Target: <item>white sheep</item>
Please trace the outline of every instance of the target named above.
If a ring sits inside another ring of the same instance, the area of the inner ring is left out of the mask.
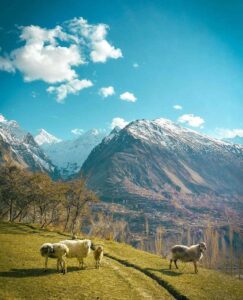
[[[57,269],[59,272],[59,267],[61,267],[61,271],[62,271],[64,275],[67,271],[67,268],[65,258],[69,252],[69,250],[67,246],[63,244],[59,243],[46,243],[42,245],[40,249],[41,256],[45,257],[45,272],[47,269],[48,258],[52,258],[57,259]]]
[[[95,266],[98,270],[100,267],[100,266],[103,256],[104,251],[103,246],[99,245],[97,246],[96,246],[93,255],[94,253],[95,264]]]
[[[61,241],[59,242],[67,246],[69,250],[69,252],[67,256],[69,258],[77,258],[77,259],[79,263],[79,267],[82,268],[84,267],[84,263],[83,259],[87,257],[90,252],[91,245],[91,241],[87,239],[83,239],[85,240],[67,240]]]
[[[178,268],[176,261],[177,263],[177,260],[180,260],[184,262],[193,262],[194,266],[195,273],[198,273],[197,264],[197,262],[201,259],[202,259],[204,251],[207,249],[206,246],[207,245],[203,242],[200,243],[189,247],[182,245],[176,245],[172,247],[171,252],[171,256],[169,268],[171,269],[173,260],[177,270]]]

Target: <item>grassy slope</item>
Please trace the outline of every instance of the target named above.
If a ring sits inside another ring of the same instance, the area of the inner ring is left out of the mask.
[[[178,263],[179,270],[174,269],[170,270],[168,268],[169,263],[168,261],[157,256],[143,251],[139,251],[130,246],[113,242],[106,242],[105,244],[107,252],[120,259],[124,259],[152,273],[166,281],[178,290],[182,294],[186,296],[190,299],[208,299],[230,300],[232,299],[243,300],[243,281],[233,278],[228,275],[215,271],[202,268],[199,267],[199,274],[194,275],[194,268],[192,264]]]
[[[93,268],[94,262],[91,254],[87,261],[87,270],[78,270],[76,260],[68,260],[68,273],[64,276],[55,272],[56,264],[54,260],[49,260],[49,272],[43,273],[43,259],[39,254],[39,248],[42,243],[58,241],[66,238],[54,232],[42,231],[22,225],[0,223],[0,299],[68,299],[72,298],[83,299],[174,299],[169,293],[152,279],[140,272],[130,267],[126,267],[112,259],[104,258],[102,267],[99,271]],[[206,269],[199,269],[199,274],[194,276],[192,266],[186,265],[182,271],[168,270],[168,262],[155,255],[137,250],[127,245],[108,241],[97,241],[103,244],[107,253],[119,259],[126,260],[156,275],[169,283],[184,295],[191,299],[243,299],[243,283],[226,275]]]
[[[105,258],[101,270],[94,269],[94,262],[91,254],[86,260],[87,266],[87,270],[78,270],[76,259],[68,260],[68,272],[65,276],[56,273],[56,264],[55,260],[49,260],[49,269],[47,273],[43,272],[43,259],[39,253],[39,249],[42,243],[58,241],[65,239],[63,236],[53,232],[48,232],[35,230],[23,225],[18,225],[0,224],[0,299],[104,299],[173,299],[166,290],[161,287],[155,282],[142,273],[123,266],[115,261]]]

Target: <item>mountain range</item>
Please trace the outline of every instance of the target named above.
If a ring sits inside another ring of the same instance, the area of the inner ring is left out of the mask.
[[[197,132],[180,126],[166,119],[158,119],[153,121],[143,120],[139,120],[132,122],[123,129],[114,133],[114,131],[96,147],[93,150],[83,165],[81,171],[87,179],[89,186],[103,196],[114,197],[122,194],[124,198],[128,195],[147,195],[149,198],[156,195],[160,198],[163,192],[179,192],[183,194],[204,193],[235,194],[234,193],[243,195],[243,146],[230,143],[208,137]]]
[[[36,142],[31,134],[22,129],[16,121],[5,121],[0,122],[0,161],[2,162],[11,161],[21,167],[34,171],[44,172],[48,173],[51,177],[55,179],[59,177],[59,175],[56,167],[44,153]]]
[[[62,141],[54,136],[48,133],[42,128],[39,133],[35,138],[35,140],[39,145],[52,162],[56,165],[60,174],[62,178],[66,179],[75,174],[79,171],[83,163],[86,159],[94,147],[99,144],[106,134],[105,130],[92,129],[84,133],[75,139]]]
[[[130,123],[124,128],[120,130],[115,130],[93,149],[81,169],[80,175],[86,178],[88,187],[94,190],[103,201],[99,206],[98,210],[108,212],[116,219],[127,220],[130,230],[136,236],[132,239],[139,241],[142,235],[154,237],[158,227],[163,226],[166,230],[169,239],[174,238],[176,243],[176,237],[181,234],[182,227],[189,226],[198,232],[210,224],[222,227],[229,222],[242,225],[243,203],[243,146],[215,139],[197,132],[180,126],[166,119],[157,119],[153,121],[139,120]]]
[[[54,179],[67,179],[75,177],[85,177],[88,187],[95,191],[100,197],[102,201],[93,208],[97,211],[102,210],[117,219],[126,220],[129,224],[131,232],[140,236],[144,232],[145,220],[149,223],[151,235],[155,234],[157,226],[162,226],[178,234],[178,229],[185,224],[192,226],[205,227],[209,223],[223,226],[230,220],[238,224],[242,224],[243,205],[243,146],[239,144],[233,144],[227,141],[218,140],[183,127],[167,119],[157,119],[152,121],[146,120],[137,120],[130,123],[123,129],[116,127],[107,136],[105,131],[93,129],[72,140],[63,141],[42,129],[35,138],[29,133],[21,128],[16,121],[0,121],[0,163],[11,160],[22,167],[34,171],[46,172]]]

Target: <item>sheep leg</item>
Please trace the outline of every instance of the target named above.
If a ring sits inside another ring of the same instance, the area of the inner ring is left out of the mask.
[[[65,259],[63,259],[62,262],[62,269],[63,275],[67,273],[67,265]]]
[[[196,275],[198,272],[197,266],[197,262],[195,261],[193,263],[194,265],[194,269]]]
[[[46,272],[47,271],[48,257],[49,256],[46,256],[45,261],[44,271]]]
[[[82,258],[80,258],[78,259],[79,263],[79,268],[82,269],[84,268],[84,263]]]
[[[81,268],[84,269],[85,267],[85,265],[83,259],[81,259]]]
[[[178,259],[174,260],[174,263],[176,267],[176,269],[178,269],[177,260]]]
[[[169,269],[172,269],[172,259],[170,259]]]
[[[59,273],[60,269],[62,273],[63,271],[63,266],[62,259],[58,258],[60,259],[57,259],[57,270]]]
[[[59,272],[59,267],[61,263],[59,259],[57,259],[57,272]]]

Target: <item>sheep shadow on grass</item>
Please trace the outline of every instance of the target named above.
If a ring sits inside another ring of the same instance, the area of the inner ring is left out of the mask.
[[[40,277],[47,276],[53,274],[58,274],[62,275],[62,273],[56,271],[58,270],[53,269],[49,269],[46,271],[43,270],[43,268],[34,268],[30,269],[11,269],[10,271],[0,272],[0,277],[20,278],[29,277]],[[67,273],[72,272],[83,271],[77,267],[69,267]]]
[[[156,269],[148,268],[145,270],[150,271],[154,271],[159,272],[165,275],[172,276],[180,276],[184,274],[181,272],[175,271],[167,268],[163,269]]]

